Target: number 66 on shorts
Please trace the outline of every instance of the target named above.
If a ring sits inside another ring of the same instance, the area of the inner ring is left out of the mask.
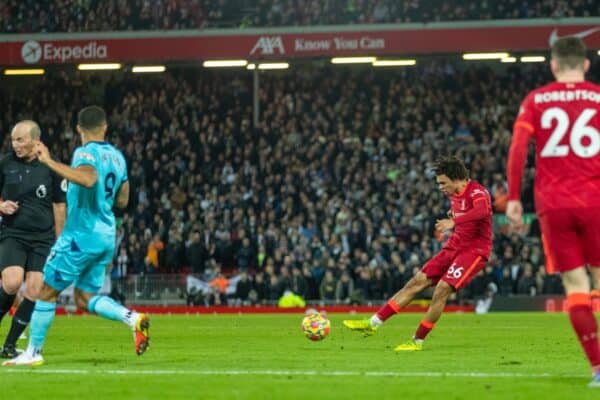
[[[444,248],[426,263],[422,270],[423,273],[436,284],[441,280],[449,284],[457,290],[467,285],[486,265],[487,258],[471,250],[456,250]]]

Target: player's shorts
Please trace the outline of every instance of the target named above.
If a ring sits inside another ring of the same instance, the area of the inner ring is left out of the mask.
[[[40,242],[35,240],[27,241],[23,239],[8,237],[4,237],[0,242],[0,271],[10,266],[18,266],[23,267],[26,272],[42,272],[47,258],[50,251],[51,245],[44,241]]]
[[[579,208],[575,209],[568,209],[548,210],[539,216],[540,226],[546,254],[555,270],[549,272],[566,272],[585,265],[600,266],[600,208]]]
[[[441,280],[449,284],[457,290],[467,285],[486,265],[487,258],[473,251],[465,250],[453,250],[444,248],[428,261],[422,269],[423,273],[436,284]]]
[[[93,251],[85,250],[71,238],[61,238],[52,248],[44,270],[44,280],[46,284],[59,291],[63,290],[74,282],[75,287],[85,292],[98,294],[104,282],[105,273],[107,267],[112,260],[114,253],[114,245],[108,245],[103,248],[99,248]]]

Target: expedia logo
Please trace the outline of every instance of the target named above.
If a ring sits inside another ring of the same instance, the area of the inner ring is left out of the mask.
[[[40,45],[37,41],[30,40],[30,41],[25,42],[21,50],[21,54],[23,59],[26,63],[31,64],[37,63],[40,59],[42,54],[42,49]]]
[[[52,43],[46,43],[42,45],[38,41],[31,40],[24,43],[21,50],[21,54],[24,62],[28,64],[34,64],[41,61],[50,62],[54,61],[65,62],[72,60],[84,60],[103,59],[107,58],[107,45],[99,45],[95,40],[83,45],[65,46],[59,46]]]

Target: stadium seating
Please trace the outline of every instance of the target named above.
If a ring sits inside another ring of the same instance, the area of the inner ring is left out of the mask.
[[[137,0],[133,1],[115,0],[54,0],[46,1],[24,0],[9,0],[0,3],[0,25],[2,33],[112,31],[166,29],[196,29],[230,27],[236,28],[295,25],[320,25],[370,23],[422,23],[442,21],[505,19],[582,17],[597,16],[600,12],[596,1],[586,0],[525,0],[466,2],[458,0],[406,0],[402,1],[386,0],[335,0],[331,1],[271,0],[260,1],[240,0],[219,1],[215,0]]]
[[[556,279],[543,273],[544,259],[533,222],[529,238],[509,234],[502,229],[505,160],[513,121],[521,98],[530,88],[549,78],[545,65],[503,67],[497,70],[481,66],[459,67],[448,62],[430,61],[413,70],[341,69],[307,66],[270,74],[263,81],[261,125],[252,128],[251,74],[244,72],[195,72],[188,69],[171,69],[167,73],[142,78],[126,73],[75,75],[50,73],[27,87],[3,85],[0,100],[4,150],[8,150],[10,125],[26,116],[38,120],[54,155],[66,162],[78,140],[72,129],[77,110],[87,103],[103,104],[110,116],[109,139],[123,150],[130,167],[130,179],[134,189],[131,204],[122,217],[114,277],[190,272],[210,283],[223,271],[246,270],[261,277],[253,279],[254,301],[276,300],[287,287],[301,292],[309,299],[323,298],[344,303],[386,298],[404,284],[417,268],[441,247],[433,228],[436,219],[444,215],[449,205],[435,186],[430,166],[439,154],[456,153],[466,161],[474,177],[488,187],[495,199],[498,213],[494,249],[488,268],[477,277],[464,296],[483,296],[493,282],[500,295],[560,292]],[[525,211],[532,213],[531,187],[525,187]],[[528,168],[527,175],[531,179],[535,170]]]

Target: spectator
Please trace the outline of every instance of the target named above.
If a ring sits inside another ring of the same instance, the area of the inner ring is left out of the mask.
[[[250,244],[250,240],[247,238],[242,239],[242,246],[237,252],[237,265],[240,271],[247,271],[249,268],[254,267],[253,261],[255,257],[254,256],[253,251]]]
[[[196,231],[190,234],[191,239],[188,240],[186,251],[186,255],[187,263],[191,268],[192,272],[195,274],[202,274],[204,270],[204,259],[205,255],[204,248],[201,241],[200,233]]]
[[[183,264],[184,260],[184,246],[181,235],[176,229],[171,229],[169,232],[169,238],[165,250],[165,260],[167,271],[173,273],[179,272],[180,269]]]
[[[527,263],[524,268],[522,276],[519,279],[517,287],[517,294],[523,294],[532,296],[536,295],[538,291],[536,281],[533,274],[533,268],[531,264]]]
[[[332,270],[327,270],[321,283],[319,288],[320,296],[321,301],[334,301],[336,293],[336,282]]]
[[[470,2],[468,8],[459,0],[440,0],[400,2],[389,0],[350,1],[338,0],[305,3],[297,2],[235,0],[221,1],[197,0],[125,2],[115,3],[99,1],[50,0],[33,2],[17,1],[0,3],[0,11],[2,32],[11,33],[46,32],[68,32],[130,30],[162,30],[201,29],[209,27],[227,27],[244,28],[252,26],[275,26],[383,23],[407,23],[499,19],[589,17],[598,15],[598,7],[594,1],[534,0],[524,0],[517,2],[493,1]]]
[[[290,288],[292,292],[298,295],[304,299],[308,299],[308,286],[306,278],[304,277],[301,268],[292,268],[292,275],[290,284]]]
[[[152,268],[155,272],[161,267],[159,262],[160,258],[160,253],[164,248],[164,244],[160,238],[160,234],[155,234],[152,238],[147,247],[146,259],[148,266]]]
[[[249,305],[249,296],[250,292],[253,288],[252,283],[249,279],[247,273],[243,270],[239,275],[239,279],[236,285],[235,298],[237,304]]]
[[[269,296],[269,284],[265,281],[265,277],[263,272],[259,272],[255,275],[253,291],[256,293],[251,297],[254,297],[256,303],[260,304],[264,304],[268,300]]]
[[[344,271],[341,276],[336,285],[335,295],[336,303],[349,304],[351,303],[354,292],[354,283],[350,275],[347,271]]]
[[[212,301],[211,304],[216,305],[223,305],[227,304],[227,289],[229,285],[229,280],[219,271],[215,277],[209,283],[211,290]]]

